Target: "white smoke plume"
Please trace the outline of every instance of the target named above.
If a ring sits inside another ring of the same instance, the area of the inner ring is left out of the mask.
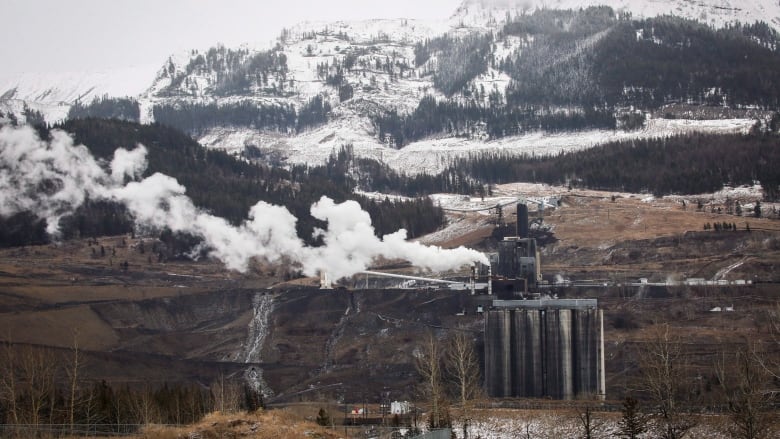
[[[168,227],[175,232],[185,232],[202,238],[211,255],[221,260],[230,270],[245,271],[253,257],[273,263],[285,259],[297,264],[309,277],[325,270],[330,278],[337,279],[365,270],[379,257],[407,260],[418,267],[436,271],[454,269],[477,262],[488,263],[483,253],[464,248],[448,250],[406,241],[406,231],[402,229],[380,239],[375,236],[369,215],[354,200],[338,204],[324,196],[310,208],[314,217],[327,222],[327,230],[317,230],[325,245],[320,247],[308,247],[297,237],[295,225],[298,220],[285,208],[260,201],[251,208],[246,221],[239,226],[233,226],[225,220],[202,211],[185,194],[185,188],[172,177],[158,173],[137,182],[146,167],[146,148],[139,144],[134,150],[117,149],[111,164],[102,164],[93,158],[85,146],[76,144],[66,132],[53,130],[51,141],[42,141],[31,127],[0,127],[0,215],[7,216],[23,211],[31,211],[48,222],[47,231],[56,237],[60,219],[70,214],[88,199],[117,201],[123,203],[138,223],[158,228]]]

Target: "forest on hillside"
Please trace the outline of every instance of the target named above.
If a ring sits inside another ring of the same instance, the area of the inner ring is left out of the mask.
[[[327,122],[327,116],[331,109],[330,103],[326,101],[318,94],[298,110],[291,104],[260,104],[249,101],[243,101],[223,104],[209,103],[182,102],[174,104],[159,104],[154,106],[152,111],[154,119],[157,123],[178,129],[192,135],[202,135],[210,129],[221,127],[239,127],[265,131],[272,131],[284,133],[298,133]]]
[[[743,135],[716,135],[700,134],[682,135],[664,138],[639,139],[609,143],[585,150],[544,157],[523,156],[518,157],[501,154],[482,154],[458,160],[452,166],[453,171],[466,175],[486,184],[506,183],[519,181],[534,182],[602,190],[640,193],[647,192],[657,195],[710,193],[722,189],[724,185],[751,185],[758,181],[763,185],[765,199],[773,201],[780,199],[780,168],[775,164],[780,163],[780,139],[775,132]]]
[[[437,101],[434,97],[426,96],[420,102],[417,107],[410,115],[400,115],[395,109],[376,116],[372,119],[378,131],[379,140],[392,146],[398,148],[433,135],[441,135],[485,139],[492,139],[538,131],[552,133],[577,131],[595,129],[616,129],[618,123],[611,109],[585,108],[579,111],[554,111],[537,107],[485,106],[474,103],[459,103],[447,101]],[[643,118],[635,124],[628,128],[642,127]]]
[[[716,29],[693,20],[669,16],[633,20],[628,16],[615,15],[610,8],[599,7],[575,11],[538,11],[534,14],[518,17],[504,27],[503,34],[524,38],[529,43],[501,63],[500,68],[514,78],[507,93],[507,104],[528,105],[635,106],[649,110],[671,102],[683,102],[736,107],[751,105],[774,109],[780,104],[780,37],[767,23],[735,24]]]
[[[231,96],[245,93],[255,90],[261,90],[266,93],[278,96],[285,96],[289,87],[287,79],[288,69],[286,55],[277,48],[266,51],[253,52],[245,48],[231,49],[220,45],[209,49],[204,54],[193,50],[191,59],[182,71],[177,69],[172,60],[169,60],[160,73],[161,77],[170,79],[170,83],[160,92],[164,96],[196,96],[204,92],[210,92],[218,96]],[[215,75],[217,80],[206,90],[201,89],[201,83],[194,77],[207,77]]]
[[[77,100],[71,107],[68,112],[67,119],[101,118],[106,119],[116,119],[136,122],[140,122],[140,107],[138,101],[132,98],[117,98],[106,96],[96,97],[89,103],[83,103]]]
[[[379,140],[399,148],[428,136],[442,135],[486,139],[493,139],[535,131],[554,132],[593,129],[635,129],[643,126],[644,118],[620,119],[627,109],[652,110],[671,103],[771,110],[780,108],[780,35],[765,23],[735,24],[719,29],[691,20],[667,16],[636,20],[605,7],[593,7],[580,10],[540,10],[531,14],[514,17],[494,39],[491,35],[459,37],[445,35],[418,43],[415,48],[415,61],[423,76],[431,75],[435,85],[448,99],[423,98],[412,113],[402,114],[392,109],[373,117]],[[496,91],[477,87],[471,82],[489,68],[501,70],[512,78],[505,95]],[[496,59],[497,44],[507,44],[509,37],[521,42],[506,58]]]

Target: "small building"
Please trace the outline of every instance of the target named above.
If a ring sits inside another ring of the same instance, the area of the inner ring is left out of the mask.
[[[411,404],[407,401],[391,401],[390,413],[394,415],[403,415],[411,413]]]

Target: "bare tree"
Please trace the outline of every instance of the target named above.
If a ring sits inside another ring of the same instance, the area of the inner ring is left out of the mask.
[[[646,392],[650,399],[655,404],[658,433],[663,439],[682,439],[696,424],[695,418],[686,412],[685,401],[690,394],[687,384],[689,381],[686,375],[686,363],[682,350],[682,344],[679,332],[675,332],[668,324],[658,325],[651,334],[650,338],[639,352],[639,361],[642,377],[640,390]]]
[[[772,377],[759,358],[765,357],[758,347],[758,342],[746,342],[744,346],[732,353],[722,353],[715,367],[725,398],[732,422],[728,433],[733,437],[743,439],[757,439],[769,436],[774,420],[773,406],[775,395],[771,388]]]
[[[18,374],[16,369],[17,361],[16,352],[11,342],[5,341],[0,349],[0,400],[7,409],[7,415],[10,421],[14,424],[19,424],[19,410],[18,403],[19,393]]]
[[[98,424],[105,421],[101,415],[96,389],[94,386],[87,386],[80,394],[78,403],[79,423],[85,424],[86,428],[88,431],[93,424]]]
[[[146,425],[152,424],[158,422],[160,418],[159,408],[154,400],[154,392],[150,386],[143,386],[145,388],[129,393],[131,408],[131,410],[136,420],[140,423]]]
[[[765,370],[769,374],[777,380],[780,380],[780,303],[777,303],[775,307],[767,312],[768,321],[769,337],[768,345],[771,345],[771,349],[759,356],[754,357]]]
[[[449,340],[445,357],[445,369],[454,384],[459,403],[464,439],[468,438],[468,424],[470,420],[470,413],[476,399],[480,393],[480,375],[478,358],[474,346],[474,340],[470,333],[463,331],[457,331]]]
[[[25,346],[21,350],[19,357],[19,370],[20,374],[19,381],[27,403],[25,408],[26,420],[34,428],[41,424],[47,408],[51,408],[52,401],[54,396],[54,386],[56,369],[54,357],[50,351],[29,346]]]
[[[65,370],[69,383],[68,419],[71,431],[73,433],[75,421],[75,415],[77,403],[77,397],[80,371],[83,366],[83,362],[81,357],[81,353],[79,349],[79,333],[78,329],[73,329],[73,342],[70,361]]]
[[[592,404],[586,404],[584,408],[577,413],[577,418],[582,429],[582,434],[580,437],[583,439],[594,439],[600,436],[605,423],[594,416],[594,410]]]
[[[429,400],[430,406],[430,424],[432,428],[438,428],[443,426],[446,418],[443,414],[444,392],[444,387],[442,377],[442,360],[443,358],[441,346],[434,333],[429,332],[415,357],[415,366],[417,371],[423,379],[420,388],[422,395]]]
[[[240,395],[241,388],[235,381],[228,378],[222,372],[210,386],[215,409],[219,410],[222,413],[236,412],[239,408],[240,404]]]

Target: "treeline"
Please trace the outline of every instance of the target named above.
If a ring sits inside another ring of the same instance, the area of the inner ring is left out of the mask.
[[[88,104],[83,104],[79,101],[75,102],[68,112],[68,119],[98,118],[111,119],[117,119],[135,122],[140,122],[140,108],[137,100],[130,98],[113,98],[106,96],[101,97],[96,97]]]
[[[735,107],[755,105],[765,108],[778,108],[780,100],[780,36],[765,23],[733,24],[721,29],[716,29],[692,20],[668,16],[632,21],[628,15],[618,16],[607,6],[574,11],[541,11],[518,17],[504,27],[503,34],[522,37],[527,45],[500,63],[500,68],[514,78],[507,92],[507,104],[522,105],[636,106],[643,108],[656,108],[666,103],[682,102]]]
[[[465,103],[446,101],[437,101],[433,96],[425,96],[414,111],[407,115],[400,115],[394,110],[375,116],[373,120],[378,132],[379,140],[395,147],[400,148],[411,142],[436,134],[443,134],[472,138],[476,137],[493,139],[536,131],[556,132],[595,129],[615,129],[617,125],[613,111],[607,108],[587,107],[578,111],[554,111],[547,109],[531,107],[497,106],[484,106],[473,102]]]
[[[200,135],[211,129],[219,127],[240,127],[285,133],[301,132],[309,128],[325,123],[331,110],[331,105],[318,94],[297,112],[293,104],[281,104],[267,105],[259,104],[249,101],[222,104],[212,103],[194,103],[183,102],[175,104],[162,104],[153,106],[153,116],[155,121],[161,124],[169,126],[193,135]]]
[[[221,151],[206,149],[180,131],[159,124],[143,125],[118,120],[80,119],[68,121],[57,127],[72,134],[77,142],[86,145],[96,157],[109,161],[117,147],[133,147],[140,142],[148,148],[148,168],[144,176],[159,172],[175,178],[187,189],[187,194],[197,206],[238,225],[245,219],[249,208],[261,200],[272,204],[284,206],[298,218],[297,227],[298,235],[311,244],[316,243],[312,238],[314,228],[326,226],[311,216],[309,207],[325,194],[338,202],[353,198],[365,208],[371,207],[377,235],[383,235],[407,226],[411,236],[432,232],[444,223],[444,216],[439,208],[424,200],[397,202],[387,200],[378,202],[353,194],[357,184],[345,170],[346,164],[336,155],[325,165],[310,168],[297,166],[290,170],[247,163]],[[85,204],[71,217],[60,225],[65,237],[89,237],[121,233],[126,233],[133,223],[123,208],[117,204],[89,202]],[[23,245],[47,242],[49,238],[44,234],[45,222],[33,220],[28,212],[19,215],[0,219],[0,246]],[[42,127],[42,136],[47,137],[47,131]]]
[[[764,23],[749,25],[736,25],[716,30],[692,21],[669,17],[661,17],[637,22],[621,24],[605,38],[594,58],[594,65],[600,69],[597,74],[608,101],[617,100],[623,91],[622,83],[632,86],[635,93],[627,96],[635,105],[658,106],[671,101],[685,101],[735,107],[755,105],[765,108],[779,108],[780,99],[780,37]]]
[[[327,122],[327,116],[331,111],[331,106],[329,102],[324,100],[321,95],[317,95],[310,100],[306,105],[301,108],[297,118],[296,130],[299,132],[303,131],[308,128],[323,124]]]
[[[44,432],[47,437],[130,434],[138,433],[139,426],[153,424],[189,424],[197,422],[206,414],[214,411],[231,412],[242,410],[254,411],[264,406],[263,395],[241,381],[216,376],[208,385],[170,383],[126,385],[91,380],[84,369],[85,355],[78,349],[55,351],[43,348],[5,343],[0,349],[0,424],[4,424],[4,437],[35,437]]]
[[[473,79],[486,71],[492,57],[493,49],[493,37],[490,33],[482,35],[471,35],[460,37],[446,35],[415,44],[415,63],[418,67],[423,65],[435,54],[437,62],[433,74],[434,86],[446,95],[451,96],[460,91]]]
[[[199,135],[210,129],[218,127],[243,127],[260,130],[269,130],[287,133],[296,130],[298,116],[293,105],[260,105],[247,101],[236,102],[219,105],[215,103],[192,103],[162,104],[153,106],[153,117],[156,122],[169,126],[194,135]]]
[[[635,192],[650,192],[657,195],[710,193],[721,189],[725,184],[738,185],[751,185],[757,180],[761,182],[766,200],[780,200],[780,170],[776,165],[780,159],[777,135],[770,133],[743,135],[715,135],[695,134],[656,139],[643,139],[615,142],[585,150],[548,157],[513,157],[501,154],[481,155],[459,160],[452,166],[458,171],[487,183],[502,183],[520,181],[567,185],[601,190]]]
[[[282,96],[286,94],[288,69],[286,55],[278,48],[251,54],[248,49],[230,49],[223,46],[211,47],[204,55],[194,51],[191,59],[182,71],[178,71],[174,63],[170,59],[162,71],[161,76],[171,78],[171,83],[160,93],[165,96],[190,95],[196,96],[205,91],[209,91],[220,96],[226,96],[245,93],[255,89],[260,89],[271,94]],[[202,76],[216,75],[216,81],[211,85],[209,90],[200,90],[198,82],[190,79],[191,75]]]
[[[22,123],[37,127],[45,127],[48,125],[43,114],[40,111],[32,109],[25,104],[22,111],[22,116],[23,118]],[[8,124],[12,126],[17,126],[21,123],[19,119],[11,110],[7,113],[0,111],[0,127],[4,124]]]

